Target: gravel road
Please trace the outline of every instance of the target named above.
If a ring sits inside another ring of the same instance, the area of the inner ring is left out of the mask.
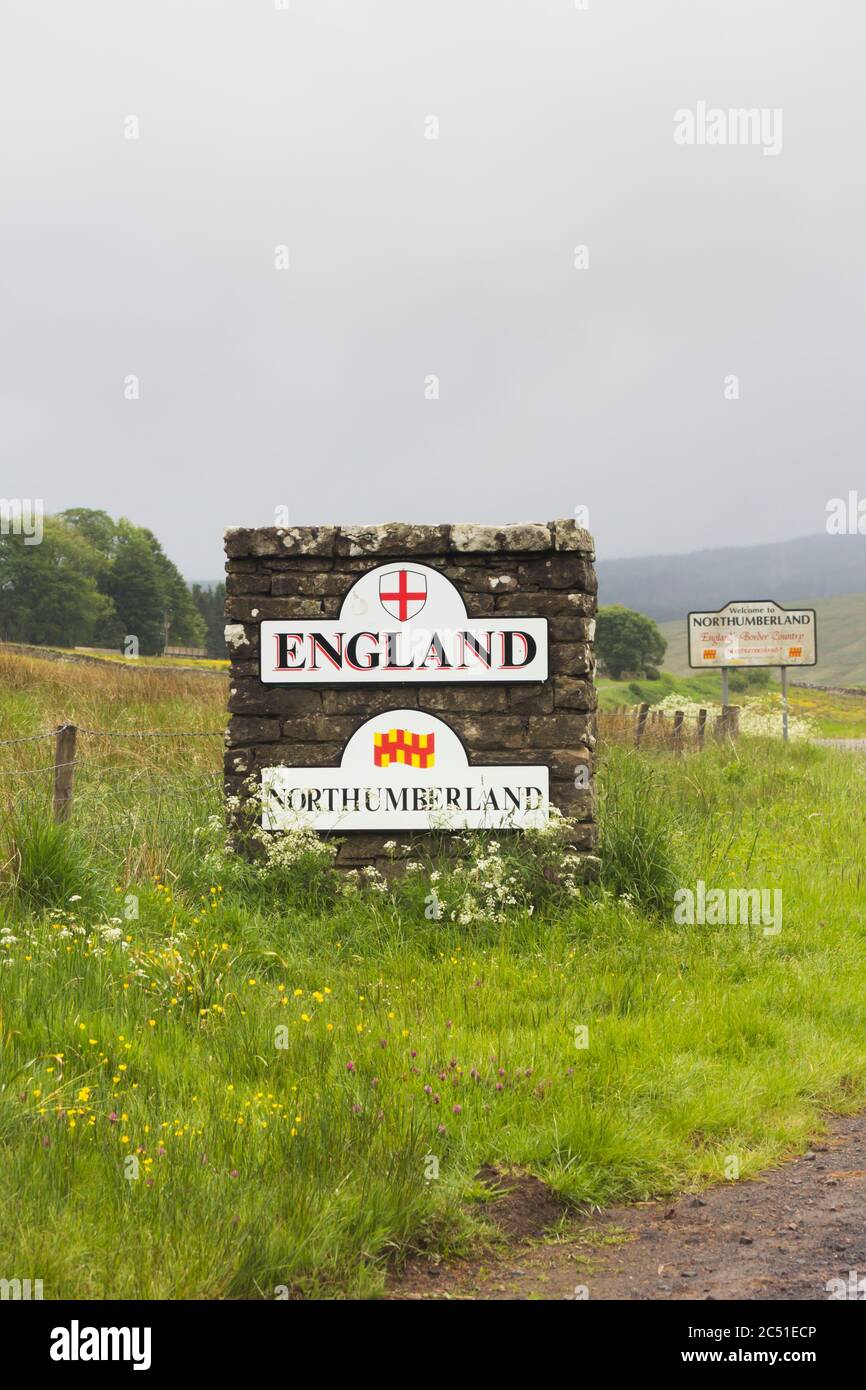
[[[391,1285],[389,1299],[550,1300],[588,1298],[594,1300],[828,1300],[834,1296],[866,1300],[866,1115],[834,1119],[828,1132],[808,1153],[752,1180],[719,1184],[701,1194],[607,1210],[591,1220],[577,1220],[556,1244],[541,1238],[551,1223],[550,1196],[534,1178],[517,1179],[503,1197],[489,1205],[493,1213],[502,1203],[501,1228],[510,1235],[507,1251],[470,1261],[433,1266],[419,1258]]]

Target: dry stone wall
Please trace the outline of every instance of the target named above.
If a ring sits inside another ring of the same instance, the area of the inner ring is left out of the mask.
[[[245,780],[267,766],[338,766],[347,739],[366,719],[391,707],[418,708],[447,722],[464,741],[470,764],[545,764],[550,768],[550,802],[577,822],[572,837],[575,848],[591,857],[596,844],[596,806],[592,775],[595,740],[594,635],[597,587],[592,537],[570,519],[502,526],[389,524],[363,527],[233,528],[226,532],[226,634],[232,664],[225,768],[226,792],[238,794]],[[352,687],[328,688],[263,684],[259,676],[259,624],[267,619],[338,618],[343,597],[362,572],[396,560],[417,561],[442,572],[460,591],[470,618],[496,614],[549,619],[549,679],[543,683]],[[347,834],[336,862],[348,867],[369,863],[384,866],[386,834]],[[398,837],[407,842],[419,837],[408,833]]]

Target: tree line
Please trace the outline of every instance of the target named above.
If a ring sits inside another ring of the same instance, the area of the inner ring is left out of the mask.
[[[225,586],[189,586],[151,531],[124,518],[115,521],[104,511],[74,507],[44,519],[41,544],[26,544],[22,534],[0,534],[0,636],[3,640],[66,647],[90,645],[122,650],[128,636],[136,637],[141,655],[160,654],[166,645],[206,647],[209,656],[225,656],[222,614]]]
[[[91,645],[123,650],[126,638],[135,635],[141,655],[160,654],[166,645],[204,647],[211,657],[226,655],[223,633],[225,584],[189,586],[151,531],[124,518],[114,521],[105,511],[74,507],[44,520],[41,544],[26,544],[22,534],[0,534],[0,638],[7,641],[66,647]],[[598,611],[597,647],[601,671],[612,676],[656,676],[667,645],[654,621],[642,614],[615,604]]]

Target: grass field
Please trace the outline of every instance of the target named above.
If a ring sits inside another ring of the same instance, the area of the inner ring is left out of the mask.
[[[393,886],[345,884],[321,849],[288,844],[281,861],[257,869],[222,853],[219,737],[127,739],[80,735],[74,814],[65,828],[49,823],[51,740],[0,746],[0,1272],[44,1280],[45,1297],[273,1298],[278,1288],[309,1297],[375,1296],[409,1250],[448,1254],[478,1247],[487,1194],[474,1177],[484,1163],[533,1171],[572,1204],[603,1204],[722,1181],[732,1154],[744,1176],[806,1144],[826,1108],[856,1109],[866,1102],[862,1020],[866,959],[862,817],[866,763],[818,747],[745,739],[681,758],[606,743],[600,760],[602,882],[573,896],[549,839],[479,844],[470,860],[434,879],[423,864]],[[114,671],[0,657],[0,739],[21,738],[70,719],[89,730],[220,731],[225,718],[223,681]],[[672,893],[701,879],[708,885],[782,889],[785,925],[776,937],[756,927],[676,926]],[[429,915],[431,887],[445,908],[439,921]]]
[[[112,652],[87,648],[70,648],[45,646],[44,650],[81,661],[82,665],[99,662],[119,665],[132,670],[147,669],[173,671],[182,668],[193,670],[206,671],[228,672],[230,663],[227,659],[205,658],[193,658],[177,656],[148,656],[128,657],[119,652]],[[7,645],[0,643],[0,654]]]
[[[119,653],[87,653],[94,659],[120,665],[129,669],[138,668],[161,670],[175,670],[179,668],[203,671],[212,671],[228,673],[230,663],[227,659],[205,658],[190,658],[178,656],[151,656],[127,657]],[[56,649],[66,654],[76,655],[74,649],[70,654],[69,649]]]

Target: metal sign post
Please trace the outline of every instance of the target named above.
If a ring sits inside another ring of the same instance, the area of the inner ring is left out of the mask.
[[[721,670],[722,708],[724,721],[729,699],[729,668],[778,667],[781,674],[783,742],[789,741],[788,666],[814,666],[817,662],[816,613],[814,609],[785,609],[772,600],[729,601],[720,611],[689,612],[687,619],[689,667],[702,669],[716,668]]]

